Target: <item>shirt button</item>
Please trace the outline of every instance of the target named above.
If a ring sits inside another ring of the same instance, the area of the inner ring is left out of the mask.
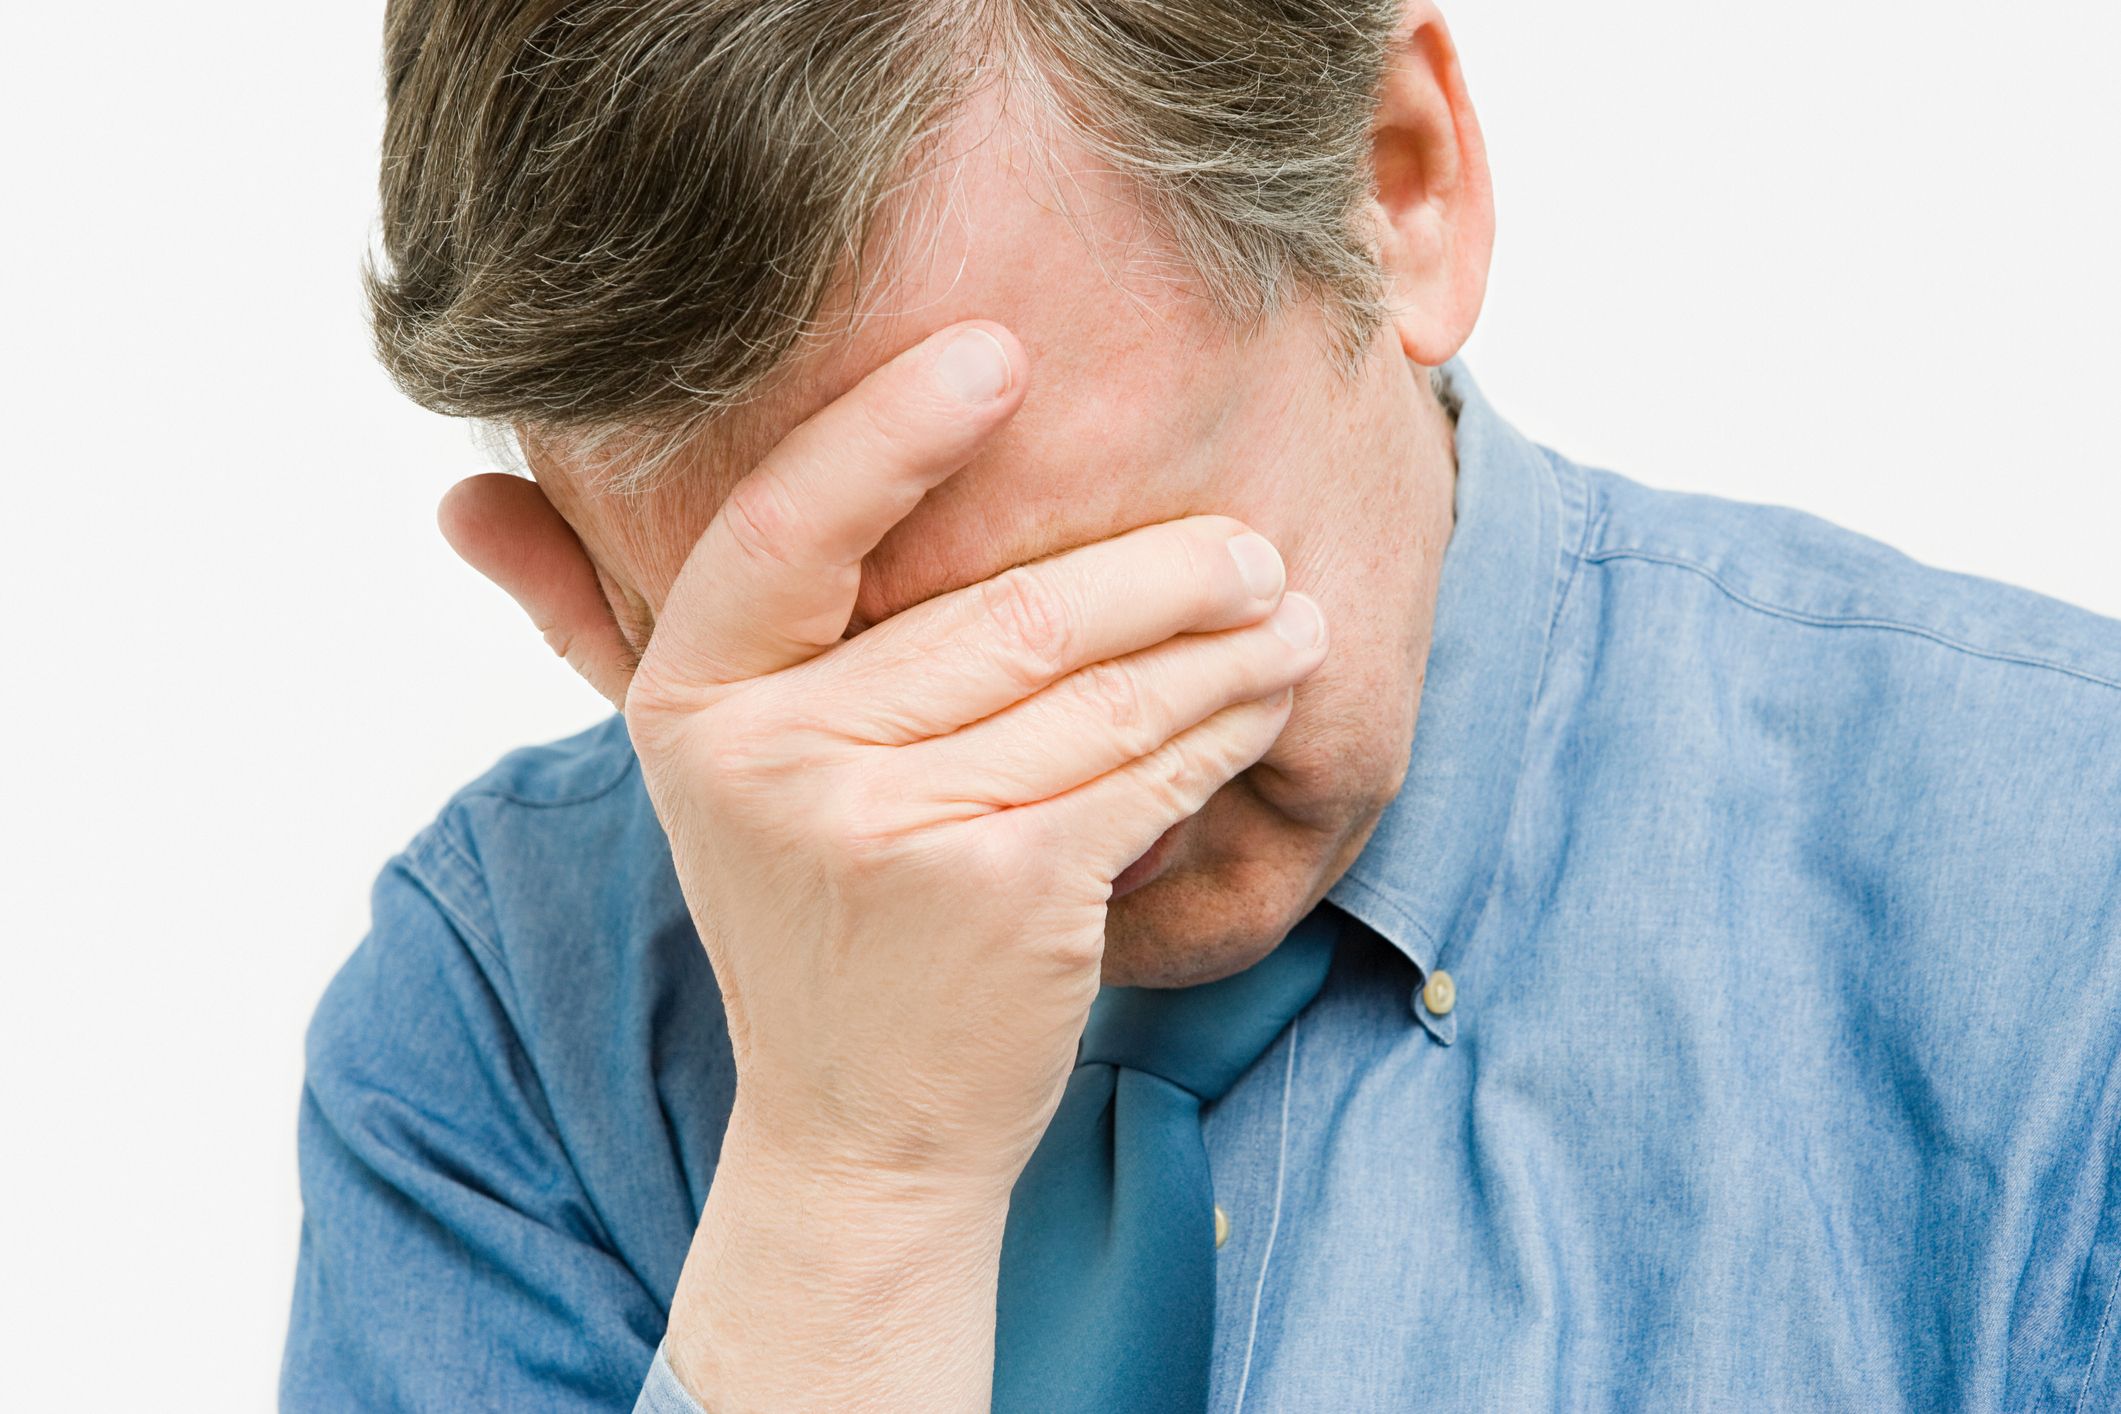
[[[1217,1203],[1213,1208],[1214,1226],[1214,1244],[1218,1250],[1226,1243],[1230,1229],[1229,1217]]]
[[[1440,969],[1432,973],[1422,991],[1423,1003],[1432,1015],[1439,1017],[1447,1016],[1455,1005],[1455,984],[1450,974]]]

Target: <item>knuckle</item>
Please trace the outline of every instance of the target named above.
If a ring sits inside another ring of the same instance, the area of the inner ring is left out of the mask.
[[[753,475],[740,482],[723,503],[719,516],[735,549],[750,560],[780,567],[790,567],[787,548],[799,530],[799,517],[777,477]]]
[[[1152,748],[1157,742],[1145,740],[1149,724],[1140,684],[1133,672],[1110,661],[1090,665],[1076,675],[1076,693],[1112,733],[1122,747],[1135,756]]]
[[[893,866],[903,854],[906,839],[895,810],[876,786],[859,777],[840,778],[816,806],[815,820],[819,838],[833,857],[857,876],[877,872]]]
[[[1022,814],[1013,812],[982,821],[983,827],[973,831],[958,862],[969,887],[999,897],[1038,889],[1046,862],[1053,859],[1061,841],[1052,838],[1052,832],[1024,818]]]
[[[1199,774],[1191,750],[1181,742],[1171,741],[1158,747],[1144,758],[1145,779],[1149,790],[1159,805],[1172,810],[1190,810]]]
[[[1022,899],[1049,899],[1082,870],[1082,862],[1095,843],[1072,831],[1064,818],[1039,810],[1000,810],[981,819],[969,833],[969,848],[952,862],[952,869],[969,869],[972,878],[994,895]]]
[[[1028,689],[1045,685],[1066,665],[1076,636],[1063,603],[1047,582],[1028,567],[1017,567],[981,584],[982,607],[999,637],[998,648],[1003,663],[1019,676],[1020,685]]]

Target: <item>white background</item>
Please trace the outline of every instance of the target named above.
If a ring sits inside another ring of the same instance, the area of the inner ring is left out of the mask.
[[[299,1222],[293,1142],[304,1022],[328,976],[364,932],[368,881],[451,790],[511,746],[576,730],[604,713],[498,594],[456,563],[432,528],[433,501],[482,457],[463,429],[403,403],[369,360],[355,274],[372,215],[381,6],[237,3],[24,6],[8,20],[4,485],[6,657],[0,1086],[6,1238],[0,1274],[11,1408],[267,1409],[272,1398]],[[2121,617],[2121,457],[2117,448],[2121,94],[2111,77],[2121,9],[2045,0],[2014,6],[1850,0],[1756,6],[1462,0],[1455,24],[1491,147],[1501,225],[1490,304],[1468,359],[1497,408],[1538,439],[1646,482],[1806,507],[1940,565],[2018,582]]]

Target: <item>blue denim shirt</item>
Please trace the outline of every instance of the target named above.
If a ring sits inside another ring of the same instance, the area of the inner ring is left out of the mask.
[[[1232,1230],[1218,1257],[1214,1410],[2121,1408],[2116,1299],[2121,1234],[2121,624],[2024,590],[1924,566],[1873,540],[1795,510],[1661,490],[1567,461],[1513,432],[1454,364],[1460,419],[1456,508],[1408,777],[1372,840],[1329,897],[1361,921],[1320,996],[1205,1119],[1213,1183]],[[513,753],[459,793],[377,878],[371,930],[327,991],[311,1027],[299,1133],[305,1218],[282,1396],[290,1409],[695,1410],[657,1357],[668,1304],[714,1169],[734,1079],[721,1007],[619,718],[574,737]],[[1423,984],[1447,970],[1456,1005],[1432,1012]]]

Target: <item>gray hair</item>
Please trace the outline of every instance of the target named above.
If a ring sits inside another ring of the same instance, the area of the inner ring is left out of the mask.
[[[1350,373],[1390,310],[1362,214],[1374,187],[1370,122],[1401,12],[1400,0],[517,0],[389,0],[385,29],[387,114],[381,173],[381,254],[364,271],[378,353],[398,385],[424,407],[530,433],[610,465],[615,483],[639,489],[672,449],[716,416],[759,395],[797,348],[832,335],[818,314],[843,281],[857,303],[897,242],[942,195],[915,181],[971,98],[994,84],[1036,140],[1065,138],[1122,177],[1156,232],[1234,332],[1251,332],[1302,295],[1320,301],[1337,370]]]

